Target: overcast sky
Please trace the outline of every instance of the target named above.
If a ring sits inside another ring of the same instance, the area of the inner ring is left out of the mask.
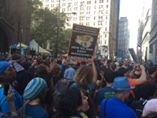
[[[128,17],[129,22],[130,38],[130,42],[129,47],[136,49],[136,45],[134,44],[137,44],[137,35],[138,25],[138,21],[142,13],[143,4],[144,0],[121,0],[120,12],[120,16],[122,17],[126,17],[124,16]]]

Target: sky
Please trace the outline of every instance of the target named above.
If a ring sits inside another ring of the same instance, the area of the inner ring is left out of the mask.
[[[144,0],[121,0],[120,13],[120,17],[128,17],[129,26],[130,34],[130,41],[129,46],[130,48],[134,48],[136,51],[137,38],[138,22],[140,17],[142,13],[143,3],[144,5]]]

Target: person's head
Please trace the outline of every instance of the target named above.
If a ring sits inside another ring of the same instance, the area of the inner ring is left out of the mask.
[[[34,78],[29,82],[25,88],[23,96],[24,100],[31,100],[38,99],[42,99],[42,98],[44,95],[46,91],[47,85],[45,80],[41,78],[37,77],[35,78]]]
[[[151,66],[148,70],[148,74],[152,77],[150,78],[155,79],[157,78],[157,65],[153,65],[155,66]]]
[[[60,66],[57,64],[55,64],[52,69],[52,72],[55,73],[59,73],[61,70]]]
[[[117,97],[123,100],[127,99],[129,96],[130,91],[132,88],[130,85],[130,84],[127,77],[116,77],[114,80],[113,85],[112,83],[112,87],[115,91]]]
[[[144,107],[142,116],[145,116],[143,117],[148,116],[148,114],[155,112],[157,113],[157,104],[156,106],[157,102],[157,99],[152,99],[150,100],[146,103]]]
[[[37,76],[45,79],[47,77],[45,77],[48,73],[48,66],[44,65],[45,64],[42,64],[38,65],[36,69],[35,76]]]
[[[96,81],[95,79],[94,81],[94,75],[93,71],[92,66],[83,66],[79,68],[76,72],[74,76],[75,81],[79,84],[90,84]]]
[[[86,112],[88,109],[89,108],[88,103],[88,97],[83,95],[82,93],[78,88],[75,88],[71,89],[67,89],[61,93],[61,94],[54,97],[56,113],[55,116],[57,118],[63,116],[66,118],[69,118],[71,116],[76,115],[77,112]]]
[[[0,61],[0,82],[3,83],[10,81],[10,82],[14,80],[11,79],[14,79],[15,75],[16,74],[15,69],[10,66],[9,62],[5,61]]]
[[[153,97],[154,97],[154,95],[156,91],[156,85],[155,84],[145,83],[137,86],[136,86],[134,90],[133,89],[136,99],[144,98],[142,99],[149,99]]]
[[[116,73],[117,73],[117,76],[123,76],[128,77],[130,74],[130,70],[126,68],[121,67],[121,69],[120,67]]]
[[[130,60],[126,59],[123,61],[123,65],[127,67],[129,66],[129,61]]]
[[[104,78],[107,84],[108,83],[110,83],[108,84],[113,83],[114,78],[116,77],[115,72],[114,72],[109,69],[105,69],[104,74]]]

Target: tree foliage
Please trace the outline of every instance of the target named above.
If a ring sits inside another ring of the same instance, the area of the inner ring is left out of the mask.
[[[58,48],[59,51],[66,50],[68,46],[70,31],[71,30],[65,30],[64,23],[65,25],[65,14],[59,12],[58,8],[51,10],[42,7],[42,3],[38,0],[34,0],[32,4],[33,9],[32,13],[32,17],[31,32],[32,39],[35,39],[42,47],[46,48],[47,42],[47,40],[50,44],[50,48],[53,50],[55,50],[55,48]],[[56,47],[56,43],[58,43],[57,46],[59,47]]]

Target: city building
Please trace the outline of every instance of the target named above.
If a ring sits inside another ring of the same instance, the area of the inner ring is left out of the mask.
[[[139,59],[140,60],[146,61],[148,60],[152,60],[153,56],[152,58],[153,55],[151,54],[150,43],[151,39],[152,23],[152,0],[144,0],[143,5],[143,7],[141,15],[139,22],[138,37],[137,52]]]
[[[118,32],[119,30],[118,35],[118,50],[117,57],[119,58],[123,58],[127,56],[129,45],[129,32],[128,25],[128,21],[127,17],[121,17],[119,21],[119,28]]]
[[[19,42],[28,43],[30,38],[30,32],[31,14],[31,0],[1,0],[0,3],[0,52],[7,52],[9,48],[10,45]]]
[[[151,24],[151,9],[147,9],[149,10],[147,11],[144,23],[143,28],[142,38],[141,45],[141,50],[142,54],[141,57],[142,55],[142,60],[145,60],[146,61],[150,59],[149,52],[149,44],[150,38]]]
[[[119,14],[120,0],[40,0],[43,2],[43,6],[49,8],[49,9],[53,9],[57,7],[59,7],[60,11],[65,13],[67,17],[67,21],[66,28],[72,28],[73,24],[74,23],[93,27],[100,28],[100,33],[98,39],[98,48],[102,57],[114,57],[116,53],[116,49],[117,35]]]
[[[149,44],[150,42],[149,47],[149,48],[150,60],[151,60],[155,63],[157,63],[157,6],[156,8],[157,4],[157,0],[152,0],[152,13],[151,26],[150,39]]]

